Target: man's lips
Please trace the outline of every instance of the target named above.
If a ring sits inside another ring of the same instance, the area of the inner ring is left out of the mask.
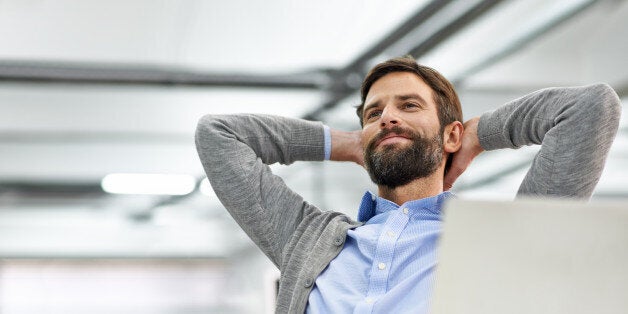
[[[402,134],[398,134],[392,133],[383,137],[377,141],[375,146],[386,145],[403,142],[410,140],[409,137],[406,136]]]

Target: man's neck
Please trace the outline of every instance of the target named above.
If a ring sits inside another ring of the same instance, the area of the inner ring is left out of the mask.
[[[405,185],[394,188],[383,186],[378,186],[378,192],[379,196],[400,205],[410,201],[435,196],[443,192],[443,174],[438,171],[437,172],[428,177],[416,179]]]

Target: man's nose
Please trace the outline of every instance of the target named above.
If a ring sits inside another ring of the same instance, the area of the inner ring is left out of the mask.
[[[380,127],[382,128],[391,127],[399,124],[399,119],[394,109],[390,108],[385,108],[382,112],[382,114],[380,120]]]

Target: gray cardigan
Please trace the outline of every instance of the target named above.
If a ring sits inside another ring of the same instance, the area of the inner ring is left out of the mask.
[[[342,213],[321,210],[305,201],[285,185],[282,179],[272,173],[267,165],[275,163],[290,164],[296,161],[322,161],[324,157],[324,137],[322,123],[274,116],[246,115],[207,115],[200,120],[196,134],[196,143],[199,156],[211,184],[221,202],[247,234],[281,271],[280,285],[277,301],[276,313],[303,313],[316,278],[343,247],[347,230],[362,225]],[[618,128],[621,106],[617,95],[608,85],[600,84],[583,87],[545,89],[525,96],[481,116],[478,133],[482,147],[487,150],[519,147],[524,145],[541,144],[541,148],[519,189],[519,195],[539,195],[561,197],[589,198],[600,177],[607,155]]]

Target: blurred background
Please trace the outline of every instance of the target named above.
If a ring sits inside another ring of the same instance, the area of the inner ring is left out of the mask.
[[[463,0],[335,1],[241,0],[225,1],[109,0],[0,0],[0,313],[272,313],[278,273],[227,214],[208,185],[194,146],[195,122],[206,113],[256,112],[319,120],[335,128],[351,130],[360,128],[353,107],[359,103],[357,90],[366,71],[379,61],[410,53],[421,63],[438,69],[456,85],[467,119],[539,88],[607,82],[616,90],[625,105],[628,99],[628,0]],[[345,163],[297,163],[291,166],[273,166],[291,187],[320,208],[345,212],[355,217],[361,194],[374,187],[361,167]],[[469,199],[512,199],[538,147],[490,152],[481,155],[454,188],[456,194]],[[593,199],[628,199],[628,125],[625,109],[619,132]]]

